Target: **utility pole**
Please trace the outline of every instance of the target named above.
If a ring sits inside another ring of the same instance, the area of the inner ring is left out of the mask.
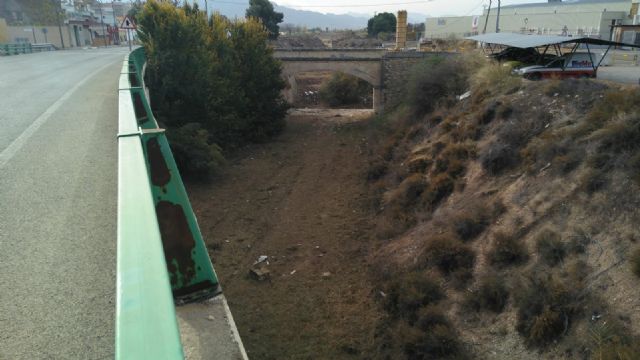
[[[102,36],[104,44],[105,49],[107,46],[106,36],[104,24],[104,18],[102,8],[102,3],[100,2],[98,2],[100,9],[101,22],[102,32]]]
[[[496,21],[496,33],[499,33],[500,31],[499,24],[500,14],[501,4],[501,0],[498,0],[497,18]]]
[[[112,6],[113,24],[115,33],[114,34],[113,38],[114,44],[118,45],[120,44],[119,37],[119,33],[117,25],[115,9],[114,2],[114,0],[112,0],[111,4]]]
[[[207,19],[208,19],[209,15],[208,8],[208,2],[209,1],[205,0],[205,11]]]
[[[62,49],[65,49],[64,41],[62,33],[62,28],[60,18],[60,12],[62,11],[61,0],[58,0],[57,3],[58,7],[56,7],[56,0],[51,0],[54,2],[54,6],[55,8],[57,21]]]
[[[483,30],[483,34],[487,33],[486,32],[487,27],[489,18],[489,15],[491,10],[492,0],[489,0],[489,6],[487,12],[484,26]]]

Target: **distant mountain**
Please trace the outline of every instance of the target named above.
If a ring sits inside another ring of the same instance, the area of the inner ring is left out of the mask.
[[[366,28],[369,15],[360,13],[338,14],[325,14],[313,11],[300,10],[278,5],[274,3],[275,10],[284,14],[284,18],[283,23],[304,26],[311,28],[317,27],[335,29],[357,29]],[[244,2],[221,1],[209,0],[208,5],[210,12],[217,11],[230,18],[240,17],[244,17],[246,8],[248,7],[248,1]],[[410,23],[419,22],[424,22],[427,16],[422,14],[410,13],[408,17]],[[196,0],[200,7],[204,9],[204,0]]]

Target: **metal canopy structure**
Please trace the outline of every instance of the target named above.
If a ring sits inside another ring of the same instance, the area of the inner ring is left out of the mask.
[[[532,48],[562,44],[578,44],[631,47],[640,48],[640,45],[616,42],[592,38],[586,37],[574,37],[543,35],[528,35],[513,33],[491,33],[469,37],[465,38],[467,39],[490,44],[502,45],[511,47],[524,48]]]
[[[621,47],[619,46],[640,48],[640,45],[622,43],[586,37],[573,37],[546,35],[529,35],[514,33],[489,33],[465,38],[488,44],[488,47],[493,51],[492,45],[497,45],[524,49],[529,48],[544,48],[543,52],[537,51],[540,55],[540,59],[542,59],[551,46],[555,51],[557,56],[562,56],[562,51],[559,47],[564,44],[573,44],[570,55],[574,54],[580,45],[585,44],[591,62],[591,66],[595,72],[599,67],[612,46]],[[606,50],[597,64],[589,46],[590,45],[602,45],[607,46]],[[561,71],[566,69],[564,64]]]

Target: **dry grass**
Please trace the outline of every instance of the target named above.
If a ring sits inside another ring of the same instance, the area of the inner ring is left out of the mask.
[[[512,93],[518,90],[522,83],[522,78],[511,75],[511,67],[493,63],[485,63],[479,70],[472,75],[470,81],[472,90],[475,97],[483,97],[482,94],[505,94]]]

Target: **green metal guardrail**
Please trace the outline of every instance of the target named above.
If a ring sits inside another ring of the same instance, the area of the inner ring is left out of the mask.
[[[13,55],[31,53],[34,52],[30,43],[16,43],[14,44],[0,44],[0,55],[6,56],[9,55]]]
[[[116,334],[116,359],[183,359],[182,347],[175,312],[174,299],[179,302],[206,298],[220,293],[220,288],[197,223],[163,129],[158,128],[144,92],[143,71],[145,64],[144,50],[140,47],[126,57],[122,67],[119,83],[119,128],[118,141],[119,161],[118,172],[118,256],[117,279]]]

